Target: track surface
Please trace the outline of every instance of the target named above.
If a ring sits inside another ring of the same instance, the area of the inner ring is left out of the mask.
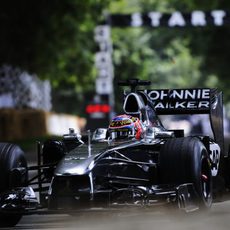
[[[131,209],[128,211],[120,213],[89,213],[73,215],[62,214],[42,215],[34,215],[24,216],[18,224],[13,229],[19,230],[40,229],[53,229],[58,230],[63,229],[92,230],[156,230],[206,230],[230,230],[230,197],[224,202],[214,203],[211,209],[207,211],[197,211],[189,213],[180,212],[175,209],[156,208],[149,210],[146,212],[135,211]],[[34,153],[27,154],[29,164],[36,162]]]
[[[230,230],[230,201],[226,201],[213,204],[212,208],[208,211],[202,212],[198,211],[190,213],[182,213],[173,209],[168,210],[158,209],[142,213],[132,210],[121,213],[89,213],[73,216],[64,214],[42,215],[36,215],[24,216],[14,229],[64,229],[93,230],[120,230],[124,229],[129,230],[144,230],[148,229],[155,230],[153,229],[180,230],[184,229],[189,230],[198,229],[207,230]]]

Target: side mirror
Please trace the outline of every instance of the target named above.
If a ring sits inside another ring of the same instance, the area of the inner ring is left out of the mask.
[[[172,131],[164,131],[159,128],[155,127],[148,127],[146,130],[145,135],[145,139],[150,140],[152,140],[158,138],[167,138],[174,137],[174,132]]]
[[[84,143],[81,139],[81,135],[77,133],[74,132],[76,131],[72,128],[69,128],[69,133],[63,135],[63,139],[62,140],[65,145],[66,146],[68,151],[69,151],[80,145]]]
[[[69,133],[68,134],[64,134],[63,137],[63,139],[73,139],[71,140],[75,139],[79,140],[81,143],[81,135],[77,133],[74,132],[76,131],[72,128],[69,128]]]
[[[99,128],[95,130],[93,134],[92,139],[94,141],[102,141],[106,139],[107,135],[107,129],[105,128]]]

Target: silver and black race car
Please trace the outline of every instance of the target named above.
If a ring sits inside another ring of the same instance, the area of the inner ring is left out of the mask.
[[[43,212],[54,213],[58,212],[65,213],[99,208],[106,209],[117,209],[128,206],[141,207],[154,207],[157,203],[174,204],[181,209],[188,211],[207,208],[211,207],[216,191],[225,191],[229,185],[228,155],[224,150],[222,93],[214,89],[139,90],[137,86],[149,85],[149,82],[136,79],[132,79],[125,82],[119,82],[124,86],[130,86],[130,91],[124,95],[124,115],[113,120],[108,129],[104,128],[97,128],[93,133],[89,131],[87,137],[82,137],[72,129],[59,140],[48,140],[43,143],[38,142],[38,151],[37,157],[38,161],[36,166],[28,166],[23,152],[17,145],[6,143],[0,143],[0,226],[11,226],[16,225],[23,215]],[[158,116],[163,114],[209,114],[213,136],[196,135],[190,136],[184,136],[184,130],[167,130],[162,124]],[[137,139],[135,135],[136,127],[131,122],[136,120],[140,122],[141,132]]]

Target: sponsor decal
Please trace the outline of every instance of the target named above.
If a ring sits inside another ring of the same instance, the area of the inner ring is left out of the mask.
[[[215,143],[211,143],[210,146],[210,152],[211,168],[212,176],[217,176],[219,167],[220,159],[220,149],[219,145]]]
[[[146,92],[153,103],[155,107],[155,109],[161,110],[162,109],[166,109],[197,110],[209,110],[210,106],[210,89],[205,88],[203,89],[181,89],[165,90],[167,89],[159,90],[148,90],[144,91]]]

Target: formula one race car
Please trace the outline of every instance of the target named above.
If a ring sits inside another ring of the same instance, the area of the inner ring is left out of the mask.
[[[181,209],[188,210],[203,209],[211,207],[216,190],[225,191],[228,185],[229,177],[226,166],[229,154],[224,152],[223,119],[222,93],[214,89],[206,89],[140,90],[137,86],[149,85],[149,82],[133,79],[119,83],[123,86],[130,86],[131,90],[124,95],[123,114],[114,118],[107,128],[98,128],[93,133],[88,132],[87,138],[82,138],[71,129],[69,134],[65,134],[61,140],[48,140],[43,143],[38,143],[38,164],[34,166],[28,166],[23,152],[17,145],[6,143],[0,143],[0,220],[2,226],[14,226],[23,215],[41,212],[69,212],[93,209],[93,208],[116,209],[126,206],[140,206],[148,207],[156,205],[160,201],[166,204],[175,204]],[[209,114],[213,137],[199,135],[195,136],[184,136],[184,130],[166,130],[158,117],[163,114]],[[33,170],[37,173],[33,178],[29,178],[28,173]],[[39,198],[34,194],[38,192]]]

